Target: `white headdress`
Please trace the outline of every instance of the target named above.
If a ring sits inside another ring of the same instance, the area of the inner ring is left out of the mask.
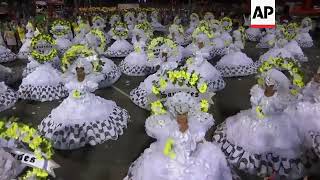
[[[167,99],[165,105],[168,109],[168,111],[174,115],[176,115],[188,113],[195,110],[196,107],[198,107],[198,104],[194,97],[193,98],[190,94],[183,92],[179,92],[181,93],[177,93],[173,96]]]
[[[290,84],[290,80],[280,71],[275,69],[269,69],[271,70],[267,71],[265,79],[266,84],[270,86],[270,85],[274,85],[274,88],[280,93],[288,93],[289,91]]]

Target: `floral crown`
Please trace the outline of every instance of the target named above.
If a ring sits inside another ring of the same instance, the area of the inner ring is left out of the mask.
[[[215,94],[208,92],[208,86],[206,82],[201,78],[199,74],[193,71],[189,72],[187,68],[180,69],[167,71],[164,73],[164,76],[160,77],[158,81],[153,82],[152,90],[152,94],[148,97],[151,102],[151,110],[153,114],[162,114],[167,113],[162,104],[162,101],[166,101],[170,96],[175,94],[179,92],[189,92],[194,98],[198,99],[199,103],[198,108],[204,112],[208,112],[209,104],[213,104],[211,98]],[[167,88],[172,87],[169,89]]]

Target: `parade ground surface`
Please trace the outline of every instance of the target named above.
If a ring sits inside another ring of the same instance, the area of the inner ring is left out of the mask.
[[[56,170],[57,180],[120,180],[125,177],[129,166],[154,140],[145,134],[144,125],[145,119],[149,116],[149,112],[140,108],[131,102],[129,98],[129,94],[131,90],[139,85],[146,77],[129,77],[123,74],[117,83],[109,88],[97,90],[95,94],[109,100],[113,100],[121,107],[127,109],[131,116],[131,120],[124,134],[115,141],[111,140],[103,144],[92,147],[86,147],[72,151],[55,151],[54,160],[63,167]],[[226,118],[235,114],[242,110],[250,108],[250,103],[249,90],[256,82],[255,76],[248,76],[250,77],[225,78],[227,84],[225,89],[216,93],[214,97],[214,105],[210,110],[215,119],[215,124],[217,125],[224,121]],[[49,115],[52,109],[58,106],[63,100],[43,103],[39,102],[20,100],[14,107],[6,111],[0,113],[0,117],[9,117],[14,116],[19,118],[19,120],[25,123],[31,123],[35,128],[40,123],[42,119]],[[305,82],[309,81],[312,75],[317,69],[320,64],[320,33],[312,34],[315,41],[315,47],[302,50],[310,60],[302,65],[305,73]],[[5,64],[4,65],[12,68],[16,75],[16,81],[9,85],[17,90],[21,80],[21,75],[26,63],[20,60],[14,62]],[[266,50],[255,48],[255,43],[247,43],[245,51],[249,57],[256,61]],[[215,128],[213,126],[207,135],[207,140],[211,141],[212,134]],[[260,180],[256,177],[248,177],[241,174],[243,180]],[[209,62],[215,64],[219,58],[217,57]],[[123,59],[112,59],[118,64]]]

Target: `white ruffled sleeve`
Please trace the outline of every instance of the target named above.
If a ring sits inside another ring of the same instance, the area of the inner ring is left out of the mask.
[[[171,127],[173,125],[172,120],[171,120],[169,115],[153,115],[148,118],[147,119],[145,123],[145,128],[146,132],[148,135],[149,136],[156,139],[160,141],[165,139],[169,136]]]
[[[189,117],[189,127],[197,143],[198,142],[204,140],[205,135],[208,130],[213,126],[215,121],[214,120],[213,116],[211,114],[202,112],[198,112]]]

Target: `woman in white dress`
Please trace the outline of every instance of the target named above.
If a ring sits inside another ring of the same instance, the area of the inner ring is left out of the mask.
[[[190,44],[185,48],[184,49],[184,58],[188,58],[192,56],[199,50],[202,52],[205,53],[210,54],[206,57],[203,57],[209,60],[212,58],[213,58],[210,53],[212,48],[211,44],[211,40],[215,35],[213,31],[211,29],[208,22],[204,21],[201,21],[198,26],[193,32],[192,37],[193,40],[191,44]],[[201,48],[199,49],[199,44],[201,44]]]
[[[269,69],[262,77],[260,84],[253,86],[250,92],[251,96],[250,100],[253,108],[242,111],[235,115],[228,118],[216,131],[213,140],[220,144],[222,150],[227,157],[229,163],[248,173],[263,177],[267,177],[274,175],[286,179],[297,179],[303,177],[305,172],[305,165],[309,163],[302,160],[303,149],[302,144],[303,142],[299,134],[296,125],[288,112],[284,111],[287,107],[298,101],[297,96],[290,94],[291,83],[288,78],[281,72],[275,69]]]
[[[53,142],[53,147],[57,149],[68,150],[80,148],[88,144],[92,146],[103,143],[108,140],[117,140],[120,135],[122,135],[129,119],[129,116],[126,110],[121,108],[114,102],[94,95],[92,92],[98,88],[98,84],[96,82],[86,79],[86,75],[92,72],[92,67],[90,65],[82,64],[80,60],[74,71],[77,77],[67,83],[66,86],[69,92],[69,97],[62,102],[57,108],[53,109],[49,116],[42,121],[38,128],[42,134]]]
[[[107,44],[108,43],[111,41],[111,38],[109,34],[108,33],[107,34],[105,30],[106,26],[105,19],[100,16],[94,16],[92,20],[92,27],[93,29],[97,29],[103,32],[105,36]]]
[[[248,18],[244,15],[243,14],[244,21],[244,25],[248,27],[248,29],[246,29],[246,34],[248,38],[249,41],[255,42],[259,41],[262,35],[261,29],[259,28],[255,28],[249,27],[251,24],[251,16],[250,14]]]
[[[209,12],[206,12],[203,18],[203,20],[207,21],[208,22],[213,22],[211,21],[215,20],[215,15],[214,17],[213,13]]]
[[[193,71],[197,73],[207,82],[209,91],[215,92],[224,89],[224,88],[226,84],[222,77],[222,75],[220,71],[215,68],[212,64],[207,61],[207,59],[209,55],[208,51],[202,50],[203,46],[204,47],[203,43],[199,42],[197,46],[198,47],[193,56],[187,60],[187,62],[185,66],[189,69],[187,70],[191,72]]]
[[[136,21],[135,15],[134,12],[130,11],[129,10],[126,14],[125,12],[124,18],[124,22],[128,23],[127,24],[128,29],[129,33],[128,34],[128,38],[131,39],[133,35],[133,29],[134,29],[137,22]]]
[[[239,31],[241,30],[237,30],[233,32],[234,39],[235,37],[235,41],[228,49],[227,54],[222,57],[217,63],[215,67],[220,71],[223,77],[227,77],[246,76],[251,75],[256,73],[257,69],[257,64],[253,62],[253,60],[240,50],[244,48],[243,45],[243,37],[242,39],[243,34]]]
[[[155,74],[150,75],[142,82],[140,84],[137,88],[133,89],[130,93],[130,97],[133,102],[140,107],[145,109],[149,109],[150,103],[148,97],[152,92],[152,88],[154,81],[158,81],[162,75],[164,75],[167,71],[176,69],[181,62],[182,58],[181,52],[179,52],[178,45],[171,40],[167,38],[162,37],[158,37],[151,40],[147,50],[148,56],[147,66],[150,70],[148,71]],[[156,73],[156,69],[158,69]]]
[[[302,20],[301,25],[299,29],[298,36],[297,34],[296,40],[298,43],[300,47],[304,48],[308,48],[313,46],[313,40],[309,33],[309,32],[312,28],[312,22],[311,18],[307,17]]]
[[[105,55],[109,57],[116,57],[120,58],[121,57],[125,57],[134,50],[133,45],[129,43],[126,39],[128,38],[129,32],[127,26],[127,24],[119,21],[112,27],[111,32],[111,37],[116,40],[110,47],[106,50]]]
[[[32,38],[31,47],[31,54],[33,61],[29,63],[27,69],[29,69],[27,75],[23,79],[18,91],[19,95],[19,98],[24,99],[44,102],[45,101],[50,101],[57,100],[63,98],[67,96],[67,92],[64,86],[62,77],[60,72],[52,66],[52,61],[60,58],[57,58],[59,52],[51,45],[54,44],[54,40],[50,35],[40,34]]]
[[[0,82],[0,112],[8,109],[14,106],[18,99],[18,93],[17,93],[12,89],[5,84],[4,82]]]
[[[221,35],[222,35],[221,22],[217,20],[213,20],[209,22],[211,29],[213,32],[213,37],[211,40],[211,45],[212,47],[210,53],[210,57],[221,56],[225,54],[227,50],[227,45],[228,45],[224,40]]]
[[[265,48],[269,49],[269,48],[273,47],[274,44],[276,40],[276,29],[272,28],[267,28],[266,27],[265,32],[262,33],[262,37],[259,42],[256,46],[258,48]]]
[[[90,76],[98,76],[102,75],[103,77],[102,79],[95,81],[95,82],[99,84],[99,88],[105,88],[110,86],[116,82],[120,77],[121,76],[121,72],[118,66],[111,60],[103,57],[98,54],[100,48],[95,48],[96,46],[100,47],[98,43],[92,45],[90,49],[87,46],[83,45],[74,45],[68,50],[66,52],[62,58],[62,61],[63,69],[66,73],[68,70],[70,74],[70,72],[69,68],[79,59],[84,59],[90,63],[94,65],[94,72],[91,73]],[[94,36],[93,34],[86,38],[91,38],[93,39],[88,41],[92,42],[99,41],[101,40],[97,40],[99,36]],[[94,30],[90,32],[100,32],[101,38],[102,39],[104,39],[103,32],[97,29]],[[73,77],[72,73],[70,77]],[[100,51],[100,53],[102,52],[104,51]],[[97,38],[96,40],[94,39]]]
[[[133,31],[133,35],[132,42],[134,45],[134,49],[135,51],[130,53],[120,64],[119,66],[122,72],[127,75],[130,76],[144,76],[150,73],[148,70],[147,64],[148,58],[146,51],[146,44],[149,40],[153,33],[152,32],[151,28],[152,28],[150,24],[146,22],[147,23],[137,24],[135,27]]]
[[[154,30],[154,31],[163,32],[163,33],[166,32],[167,32],[167,31],[166,27],[159,22],[159,15],[158,11],[155,10],[151,12],[151,24]]]
[[[22,42],[23,44],[20,49],[18,54],[18,58],[21,59],[28,59],[28,57],[30,54],[30,52],[31,40],[34,35],[34,28],[31,22],[28,22],[28,24],[26,26],[27,33],[26,33],[24,42]]]
[[[193,13],[190,16],[190,21],[189,26],[185,33],[185,37],[184,38],[186,43],[188,43],[188,44],[192,42],[192,36],[193,32],[198,26],[200,22],[200,19],[198,15],[199,14]]]
[[[57,48],[60,58],[64,53],[72,44],[71,40],[70,39],[71,25],[69,22],[62,20],[57,20],[55,21],[54,21],[51,27],[50,32],[52,34],[56,41],[57,45]]]
[[[220,149],[214,144],[207,142],[204,137],[207,130],[215,123],[212,115],[202,112],[197,109],[199,106],[197,101],[187,93],[181,92],[168,99],[166,105],[168,108],[168,112],[161,115],[153,115],[146,120],[145,126],[147,134],[158,140],[151,144],[134,163],[130,166],[128,175],[124,180],[172,180],[232,180],[232,175],[230,169],[224,156]]]
[[[293,29],[289,31],[285,28],[282,28],[277,34],[277,41],[274,43],[274,47],[267,51],[267,52],[260,56],[258,64],[259,63],[260,64],[269,59],[275,57],[290,58],[295,59],[301,62],[306,62],[308,59],[304,54],[302,50],[298,45],[298,43],[294,40],[295,34],[295,30]]]
[[[90,26],[86,23],[80,23],[79,26],[79,31],[76,35],[72,41],[73,44],[83,44],[85,43],[85,39],[86,33],[87,35],[90,31]]]
[[[175,42],[178,46],[179,52],[183,53],[182,54],[182,58],[186,57],[184,53],[185,49],[183,46],[187,45],[186,44],[184,37],[184,30],[182,26],[183,25],[172,24],[169,28],[169,33],[168,38]]]

